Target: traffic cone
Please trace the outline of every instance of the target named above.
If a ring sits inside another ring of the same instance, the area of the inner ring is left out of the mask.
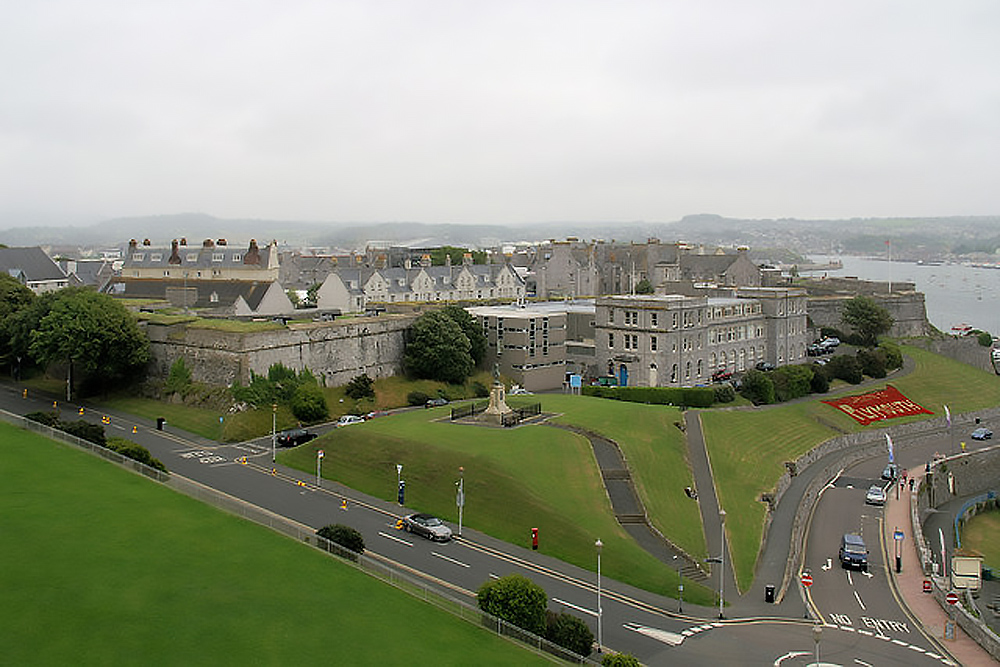
[[[347,499],[345,498],[346,499],[342,499],[341,508],[342,510],[346,511],[347,509]]]
[[[137,433],[137,426],[133,424],[132,431],[133,434]]]

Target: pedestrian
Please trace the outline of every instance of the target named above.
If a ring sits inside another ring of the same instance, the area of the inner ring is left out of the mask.
[[[909,488],[912,493],[914,486],[914,480],[915,479],[911,478],[909,480]]]

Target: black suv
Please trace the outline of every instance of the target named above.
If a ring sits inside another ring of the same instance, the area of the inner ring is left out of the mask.
[[[283,447],[296,446],[308,442],[317,437],[317,435],[301,428],[282,431],[276,434],[276,440],[277,444]]]

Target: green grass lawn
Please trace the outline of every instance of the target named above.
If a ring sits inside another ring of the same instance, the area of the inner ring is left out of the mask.
[[[6,664],[145,665],[345,663],[367,665],[400,664],[544,664],[546,660],[369,577],[312,548],[212,508],[88,454],[0,423],[0,467],[5,473],[0,499],[0,590],[4,591],[0,622],[5,638],[2,661]]]
[[[988,512],[981,513],[966,521],[961,532],[963,548],[970,549],[979,553],[984,557],[983,565],[992,568],[996,575],[1000,575],[1000,510],[993,510]]]
[[[744,591],[752,585],[765,517],[765,507],[759,500],[761,494],[773,490],[784,471],[784,461],[793,460],[842,431],[854,432],[866,429],[878,429],[932,417],[921,415],[877,422],[864,427],[821,400],[872,391],[891,383],[908,397],[940,416],[946,403],[954,414],[995,406],[1000,402],[1000,377],[912,346],[903,345],[901,350],[916,363],[913,373],[862,388],[839,384],[828,394],[811,398],[805,401],[750,410],[711,410],[702,412],[701,416],[720,502],[727,513],[727,535],[739,586]]]
[[[323,476],[378,497],[394,500],[396,492],[396,464],[403,464],[407,506],[434,513],[456,522],[455,483],[459,477],[459,467],[464,467],[466,498],[464,524],[511,543],[530,546],[530,528],[539,528],[541,552],[590,570],[596,569],[595,540],[599,538],[604,544],[602,571],[612,578],[669,596],[676,592],[676,572],[639,547],[616,521],[589,443],[584,437],[545,425],[526,425],[511,430],[449,423],[450,410],[446,407],[428,410],[416,410],[339,429],[304,446],[279,454],[279,462],[304,470],[315,470],[315,450],[324,448]],[[685,589],[685,599],[697,604],[713,604],[712,591],[691,583]],[[600,399],[576,400],[578,410],[605,409]],[[540,396],[543,406],[571,402],[561,396]]]

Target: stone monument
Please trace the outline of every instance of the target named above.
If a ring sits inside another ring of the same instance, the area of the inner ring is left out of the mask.
[[[489,404],[483,414],[485,418],[500,420],[503,415],[513,412],[511,408],[505,403],[505,388],[500,378],[498,363],[494,363],[494,381],[490,393]]]

